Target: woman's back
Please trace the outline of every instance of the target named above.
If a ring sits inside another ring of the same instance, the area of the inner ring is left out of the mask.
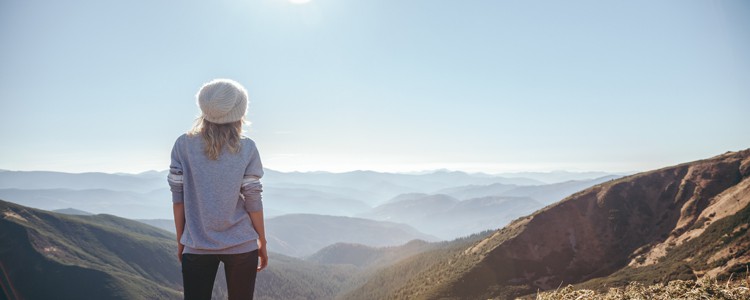
[[[173,149],[173,161],[171,170],[182,173],[185,212],[187,221],[184,236],[184,245],[189,248],[188,253],[201,253],[205,250],[217,250],[235,246],[257,239],[258,235],[253,229],[248,217],[241,191],[242,183],[249,178],[256,180],[263,176],[262,165],[254,142],[245,136],[240,139],[240,149],[238,153],[231,153],[225,149],[216,160],[209,159],[204,152],[205,142],[201,136],[185,134],[178,138]]]

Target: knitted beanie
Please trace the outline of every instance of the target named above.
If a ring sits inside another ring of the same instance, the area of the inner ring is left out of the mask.
[[[248,101],[248,94],[244,87],[237,82],[229,79],[215,79],[203,85],[196,96],[198,105],[202,112],[202,117],[207,121],[218,124],[225,124],[241,120],[246,113]]]

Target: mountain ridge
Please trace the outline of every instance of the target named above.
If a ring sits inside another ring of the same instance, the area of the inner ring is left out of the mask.
[[[689,247],[683,234],[697,228],[717,223],[744,221],[742,211],[750,201],[750,149],[737,152],[729,152],[715,157],[641,173],[603,183],[576,193],[559,202],[550,205],[528,216],[520,218],[481,241],[459,247],[428,267],[405,263],[396,264],[392,268],[422,270],[412,277],[401,279],[404,283],[387,294],[390,299],[434,299],[495,298],[508,299],[559,286],[560,282],[578,284],[597,279],[603,280],[621,270],[632,271],[618,278],[648,278],[679,278],[693,274],[693,270],[708,274],[713,270],[736,270],[750,262],[750,256],[738,249],[749,244],[746,227],[731,228],[734,233],[721,242],[703,235],[691,238],[710,246],[701,250],[708,253],[698,257],[715,257],[712,263],[705,261],[682,261],[669,269],[643,268],[627,267],[632,261],[641,261],[640,256],[663,244],[668,260],[678,253],[685,253]],[[726,217],[699,221],[702,212],[711,213],[708,209],[721,210]],[[734,252],[724,251],[718,242],[734,244]],[[349,295],[353,299],[368,293],[356,290]],[[416,256],[414,260],[425,260],[431,255],[427,252]],[[741,204],[730,205],[733,200]]]
[[[436,241],[440,239],[422,232],[406,224],[351,217],[319,215],[313,214],[290,214],[271,218],[266,220],[266,228],[269,250],[295,257],[302,257],[310,255],[332,244],[341,242],[362,244],[372,247],[383,247],[400,245],[415,239],[420,239],[428,241]]]
[[[530,184],[538,184],[542,182],[521,178],[507,178],[485,174],[473,174],[457,171],[416,174],[383,173],[368,171],[341,173],[315,172],[310,173],[268,171],[262,180],[266,191],[266,216],[276,216],[292,213],[314,213],[354,217],[367,212],[372,208],[405,193],[437,193],[441,190],[471,185],[512,184],[517,188]],[[105,213],[133,219],[163,219],[171,217],[171,201],[165,171],[150,171],[137,174],[89,172],[85,173],[69,173],[45,171],[11,171],[5,170],[0,173],[0,198],[8,199],[20,204],[47,210],[70,208],[96,213]],[[480,191],[477,196],[496,196],[490,191]]]

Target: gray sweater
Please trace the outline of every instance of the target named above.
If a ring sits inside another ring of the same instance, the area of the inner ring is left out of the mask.
[[[203,254],[233,254],[249,252],[257,249],[256,241],[258,237],[247,212],[262,211],[261,195],[262,189],[260,179],[263,175],[263,167],[255,144],[251,139],[242,136],[240,153],[231,153],[224,148],[217,160],[211,160],[205,155],[203,138],[199,135],[192,136],[185,134],[177,139],[172,150],[170,169],[168,179],[174,203],[184,203],[186,224],[180,243],[185,246],[184,253]]]

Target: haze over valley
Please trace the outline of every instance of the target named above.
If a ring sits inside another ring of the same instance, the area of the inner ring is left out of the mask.
[[[527,173],[525,177],[509,177],[477,173],[473,174],[455,171],[438,171],[421,174],[404,174],[361,171],[342,173],[312,172],[303,173],[297,172],[289,173],[267,170],[263,179],[265,216],[273,222],[289,223],[296,219],[286,215],[320,215],[317,219],[328,218],[330,223],[339,223],[348,220],[365,219],[404,224],[414,232],[410,237],[428,240],[448,240],[486,230],[500,228],[514,219],[532,212],[586,187],[617,178],[622,175],[598,172],[580,173],[571,172]],[[162,225],[162,229],[171,229],[171,196],[166,183],[166,171],[136,174],[72,173],[37,171],[0,171],[0,199],[10,199],[19,204],[46,210],[74,209],[94,214],[108,214]],[[363,243],[372,246],[385,246],[393,243]],[[275,237],[274,226],[270,226],[269,234]]]
[[[540,184],[538,178],[514,179],[456,172],[440,172],[417,175],[383,174],[372,172],[345,174],[316,173],[291,175],[306,181],[305,189],[289,188],[264,200],[270,205],[277,196],[292,195],[289,201],[274,208],[281,212],[312,194],[310,199],[331,205],[354,201],[367,209],[347,212],[358,216],[343,216],[341,210],[321,210],[333,214],[285,213],[266,219],[272,262],[268,270],[258,274],[257,299],[285,299],[302,297],[314,299],[426,299],[513,298],[555,288],[561,282],[583,288],[619,286],[631,281],[650,283],[693,278],[697,274],[725,279],[732,273],[741,273],[750,263],[748,225],[750,218],[750,149],[628,176],[610,175],[592,179]],[[154,195],[153,191],[112,189],[114,182],[134,181],[146,187],[161,176],[144,175],[98,174],[88,187],[84,184],[93,174],[1,171],[3,181],[25,188],[3,187],[0,197],[2,265],[7,297],[43,298],[54,297],[143,298],[179,299],[181,295],[171,219],[142,219],[135,221],[95,211],[106,206],[108,200],[97,202],[97,195],[121,195],[119,209],[135,218],[151,199],[140,199],[134,210],[126,211],[128,201],[136,201],[136,195]],[[51,176],[80,189],[61,189],[53,184],[47,189],[18,179],[34,179],[34,175]],[[381,196],[360,201],[353,198],[379,186],[387,187]],[[227,296],[221,271],[213,295],[219,299]],[[69,205],[54,212],[32,208],[31,204],[50,207]],[[300,185],[290,180],[284,182],[270,180],[269,186]],[[165,205],[153,205],[152,209],[169,209],[168,197]],[[65,197],[55,198],[57,191],[68,191]],[[26,272],[24,265],[40,266]],[[561,194],[567,194],[563,199],[553,200]],[[95,290],[83,287],[93,283]],[[78,278],[89,278],[86,284]]]

